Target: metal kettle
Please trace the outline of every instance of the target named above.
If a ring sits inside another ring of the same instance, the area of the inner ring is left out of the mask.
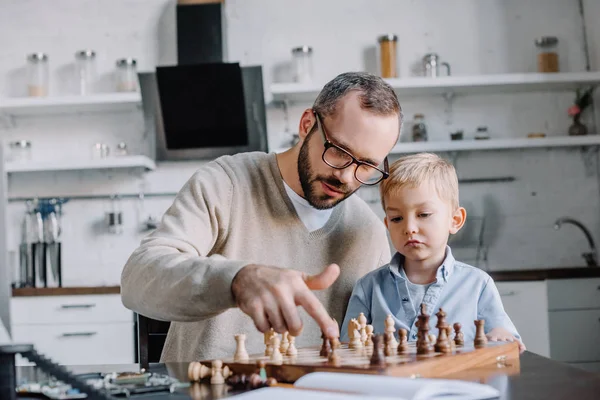
[[[429,77],[437,77],[441,76],[440,73],[440,64],[446,68],[446,76],[451,76],[451,70],[450,65],[446,62],[441,62],[440,56],[435,53],[428,53],[422,58],[424,76]]]

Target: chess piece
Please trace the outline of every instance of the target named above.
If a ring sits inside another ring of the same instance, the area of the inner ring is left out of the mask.
[[[349,344],[349,348],[358,350],[362,348],[364,348],[363,347],[358,329],[354,329],[353,334],[353,336]]]
[[[430,346],[428,338],[429,324],[429,315],[426,314],[426,305],[422,302],[420,309],[420,313],[418,317],[418,331],[417,350],[417,354],[420,355],[428,354],[432,352],[432,348]]]
[[[453,329],[452,331],[452,326],[448,325],[447,325],[446,329],[448,341],[452,352],[453,351],[456,349],[456,345],[454,341],[451,337],[452,335]]]
[[[335,347],[331,342],[329,346],[331,350],[328,356],[328,363],[329,363],[336,366],[340,365],[341,361],[341,359],[337,353],[338,353]]]
[[[434,348],[436,352],[446,353],[450,353],[451,349],[450,345],[448,341],[447,331],[446,314],[441,307],[436,314],[437,318],[438,318],[436,326],[439,330],[439,334]]]
[[[373,335],[373,331],[374,329],[372,325],[367,325],[365,329],[366,330],[367,338],[365,342],[365,346],[368,347],[374,346],[373,345],[372,337]]]
[[[328,339],[323,332],[321,336],[322,340],[322,344],[319,355],[322,357],[328,357],[331,351],[331,348],[330,343]]]
[[[286,353],[287,356],[291,356],[292,357],[297,356],[298,352],[295,346],[295,337],[290,335],[288,335],[289,345],[287,350]]]
[[[227,365],[223,367],[222,374],[223,378],[226,379],[232,375],[233,374],[232,372]]]
[[[386,363],[385,362],[385,356],[383,352],[383,345],[382,341],[383,339],[382,335],[375,335],[372,337],[373,345],[373,352],[370,361],[370,365],[372,366],[385,367]]]
[[[280,352],[283,354],[285,354],[289,346],[289,341],[288,336],[289,338],[289,334],[286,330],[286,332],[284,332],[282,336],[282,340],[280,346]]]
[[[383,334],[384,343],[383,346],[384,355],[387,356],[385,357],[393,355],[393,350],[392,352],[391,343],[390,334],[391,333],[387,332]]]
[[[361,328],[366,327],[367,323],[367,320],[364,314],[364,313],[361,312],[358,317],[357,320]]]
[[[398,332],[399,338],[398,354],[404,354],[408,352],[408,332],[405,328],[400,328]]]
[[[264,333],[264,342],[266,346],[265,351],[265,356],[271,356],[273,352],[273,349],[271,345],[271,338],[275,335],[276,335],[273,328],[271,328],[271,329]]]
[[[484,330],[485,320],[476,320],[474,321],[476,328],[476,332],[474,341],[474,345],[476,348],[485,347],[487,344],[487,338]]]
[[[211,369],[204,365],[198,362],[190,362],[188,369],[188,376],[191,382],[197,382],[211,375]]]
[[[214,385],[219,384],[223,384],[225,381],[225,379],[222,372],[222,361],[220,360],[214,360],[211,365],[212,369],[212,376],[210,382],[210,383]]]
[[[359,325],[356,319],[351,319],[348,324],[347,328],[348,332],[349,343],[352,343],[355,338],[355,330],[360,329]]]
[[[461,330],[461,324],[457,322],[453,325],[455,333],[454,342],[457,346],[463,346],[464,344],[464,335]]]
[[[271,339],[271,346],[273,350],[273,351],[270,357],[270,361],[274,363],[280,363],[283,361],[283,357],[281,353],[279,348],[280,346],[280,339],[278,335],[274,335]]]
[[[257,372],[261,379],[265,380],[267,379],[266,366],[266,362],[263,360],[258,360],[257,363]]]
[[[234,354],[234,361],[238,362],[247,361],[249,358],[245,345],[246,335],[244,334],[237,334],[233,337],[235,337],[236,343],[236,350]]]
[[[390,346],[393,351],[397,350],[398,344],[398,343],[395,338],[395,323],[393,318],[391,314],[388,314],[386,319],[385,322],[385,332],[390,334]]]

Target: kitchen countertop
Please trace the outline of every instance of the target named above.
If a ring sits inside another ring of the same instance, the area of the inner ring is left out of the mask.
[[[52,288],[24,288],[12,289],[12,296],[15,297],[38,296],[57,296],[80,295],[116,294],[120,293],[120,286],[104,286],[102,287],[74,287]]]
[[[550,400],[557,399],[597,399],[600,392],[600,374],[585,371],[526,351],[521,357],[516,371],[512,369],[484,368],[465,371],[466,375],[455,374],[451,379],[462,379],[489,384],[501,392],[500,399],[521,400],[546,399]],[[224,390],[214,391],[221,386],[200,383],[173,393],[158,393],[135,396],[136,399],[170,400],[180,399],[209,400],[230,397],[235,394]],[[188,363],[168,363],[166,364],[150,364],[150,372],[166,373],[186,383],[187,377]],[[74,373],[139,371],[139,364],[132,365],[104,365],[69,367]],[[17,367],[17,376],[32,376],[32,367]],[[32,397],[23,397],[27,399]]]
[[[524,270],[491,271],[486,271],[496,282],[506,281],[529,281],[553,279],[585,278],[592,277],[600,277],[600,267],[573,267],[569,268],[532,269]]]

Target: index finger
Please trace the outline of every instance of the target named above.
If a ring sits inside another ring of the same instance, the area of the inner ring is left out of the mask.
[[[317,323],[327,338],[339,338],[339,329],[337,325],[329,315],[323,305],[311,291],[307,288],[294,296],[296,304],[304,308],[307,312]]]

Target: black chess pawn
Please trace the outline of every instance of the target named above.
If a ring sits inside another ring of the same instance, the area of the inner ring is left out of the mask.
[[[382,344],[383,339],[382,335],[378,334],[379,335],[373,335],[372,339],[373,343],[373,352],[370,361],[370,365],[373,366],[385,367],[386,363],[385,360],[385,356],[383,350],[383,342]]]

